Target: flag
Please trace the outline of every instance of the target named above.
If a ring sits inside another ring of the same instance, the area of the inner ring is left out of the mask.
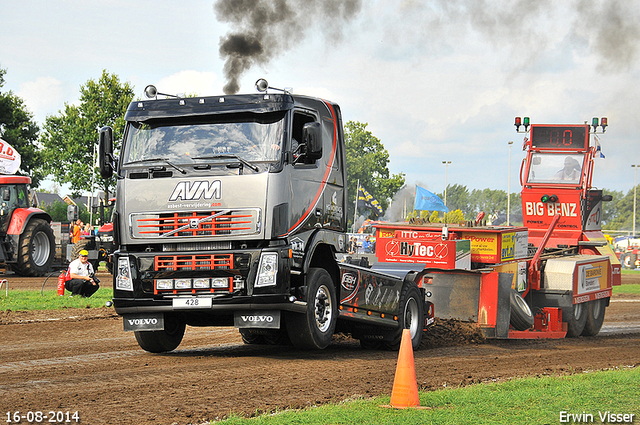
[[[381,206],[377,200],[364,188],[360,186],[358,187],[357,200],[357,206],[358,208],[362,207],[372,209],[377,216],[381,216],[383,212]]]
[[[439,211],[449,212],[449,208],[445,206],[443,202],[438,196],[423,188],[416,186],[416,195],[414,207],[414,210],[418,210]]]
[[[0,174],[15,174],[20,167],[21,163],[21,157],[19,153],[8,143],[4,140],[0,138]]]
[[[596,152],[598,152],[600,158],[605,158],[605,156],[602,151],[601,146],[597,137],[595,137],[596,148]]]

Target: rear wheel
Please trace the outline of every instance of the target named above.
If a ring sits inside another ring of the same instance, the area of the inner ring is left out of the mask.
[[[186,326],[182,320],[168,316],[165,316],[164,325],[165,329],[157,331],[134,331],[135,337],[140,347],[146,351],[154,353],[159,353],[171,351],[178,347],[183,338]]]
[[[598,334],[602,326],[604,319],[606,307],[606,299],[601,299],[587,302],[586,309],[587,310],[585,326],[582,333],[583,336],[594,336]]]
[[[18,254],[17,258],[16,273],[23,276],[44,276],[49,270],[53,261],[55,250],[55,241],[53,231],[47,222],[42,219],[31,219],[27,225],[19,240]]]
[[[330,275],[324,268],[310,268],[307,277],[308,295],[306,312],[302,314],[289,312],[286,316],[286,326],[290,340],[296,348],[307,349],[325,349],[331,341],[335,329],[338,314],[335,285]]]
[[[570,308],[563,308],[563,321],[567,323],[567,337],[577,337],[581,335],[585,327],[587,319],[587,307],[586,303],[581,303],[579,304],[575,304]]]
[[[390,350],[398,350],[400,346],[403,329],[409,329],[410,331],[413,350],[419,349],[423,336],[424,306],[424,302],[419,289],[414,283],[404,285],[400,298],[400,308],[398,317],[399,327],[392,341],[384,342],[385,347]]]

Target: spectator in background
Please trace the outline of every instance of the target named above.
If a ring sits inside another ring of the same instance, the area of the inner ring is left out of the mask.
[[[78,219],[74,224],[72,229],[71,236],[71,243],[74,244],[78,243],[80,239],[83,226],[82,220]]]
[[[96,279],[93,267],[88,261],[88,250],[81,250],[78,258],[73,261],[69,264],[69,272],[71,279],[65,283],[65,288],[73,294],[70,296],[78,295],[85,297],[89,297],[95,293],[99,288],[98,279]]]
[[[372,251],[372,245],[369,234],[367,235],[364,242],[363,243],[362,248],[363,246],[363,252],[366,253],[371,253]]]

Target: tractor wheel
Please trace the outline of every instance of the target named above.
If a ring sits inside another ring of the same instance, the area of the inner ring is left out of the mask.
[[[515,330],[524,331],[531,328],[534,324],[534,318],[531,309],[522,296],[515,290],[511,289],[510,294],[510,308],[511,306],[510,323]]]
[[[89,244],[89,240],[85,239],[80,239],[77,243],[73,245],[73,248],[71,252],[71,261],[72,261],[78,258],[79,256],[80,251],[84,249],[88,251],[87,246]]]
[[[588,308],[586,303],[581,303],[579,304],[574,304],[571,308],[563,309],[563,321],[567,323],[567,332],[566,337],[577,337],[581,335],[585,327],[587,320],[587,312]]]
[[[325,349],[331,341],[335,330],[338,313],[335,284],[327,271],[321,268],[310,268],[307,277],[308,292],[306,313],[301,314],[288,312],[285,317],[289,338],[295,347],[303,349]]]
[[[400,310],[398,316],[399,327],[393,341],[384,342],[385,347],[390,350],[398,350],[400,346],[403,329],[409,329],[410,331],[413,350],[418,350],[422,341],[424,321],[424,299],[421,295],[420,291],[415,283],[404,285],[400,297]]]
[[[623,252],[620,256],[619,260],[622,266],[622,268],[629,269],[631,260],[630,258],[630,254],[624,253]]]
[[[606,307],[606,299],[599,299],[586,303],[587,317],[585,326],[583,331],[581,335],[586,336],[594,336],[598,334],[602,326],[604,319]]]
[[[185,332],[185,322],[175,317],[165,316],[164,324],[165,328],[164,330],[154,331],[134,331],[135,337],[140,347],[146,351],[154,353],[159,353],[171,351],[178,347],[181,342]]]
[[[20,235],[17,259],[17,264],[15,270],[17,274],[24,276],[44,276],[49,270],[53,261],[55,253],[55,241],[53,231],[47,222],[42,219],[31,219],[25,228],[24,232]]]

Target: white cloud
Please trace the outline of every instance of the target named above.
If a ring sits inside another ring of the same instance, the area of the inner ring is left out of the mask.
[[[65,92],[62,81],[50,76],[39,77],[32,81],[21,83],[16,95],[23,99],[28,108],[33,114],[37,122],[43,122],[46,115],[50,115],[63,108],[65,100]]]

